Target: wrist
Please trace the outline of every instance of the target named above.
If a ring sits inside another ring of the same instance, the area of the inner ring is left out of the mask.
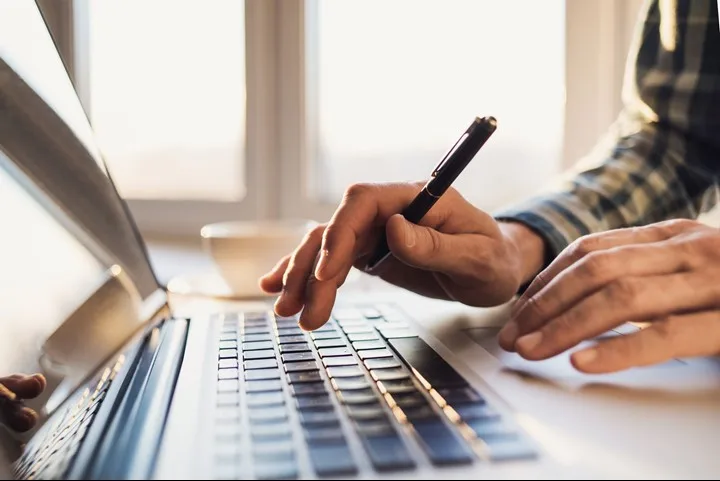
[[[519,259],[518,272],[520,285],[524,285],[533,279],[545,266],[548,251],[545,240],[534,231],[525,225],[519,222],[509,221],[500,221],[499,226],[502,233],[505,237],[514,247]]]

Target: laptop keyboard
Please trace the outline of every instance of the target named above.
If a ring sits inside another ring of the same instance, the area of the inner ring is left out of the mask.
[[[64,479],[107,393],[113,380],[125,361],[125,356],[120,355],[112,368],[105,369],[93,386],[85,389],[76,395],[76,399],[72,400],[57,421],[42,427],[40,432],[33,438],[32,442],[24,449],[22,457],[16,462],[15,469],[16,477],[20,479]]]
[[[389,305],[369,308],[337,309],[328,323],[312,333],[301,331],[295,318],[278,318],[268,313],[249,313],[226,316],[222,323],[219,341],[217,396],[215,427],[215,475],[219,478],[233,478],[253,472],[258,479],[290,479],[298,477],[306,465],[319,477],[351,476],[359,473],[360,465],[349,438],[356,435],[373,469],[379,472],[410,470],[418,466],[418,457],[410,446],[416,443],[426,461],[436,466],[466,465],[477,460],[496,461],[533,457],[537,454],[520,431],[497,411],[453,368],[413,331],[400,311]]]

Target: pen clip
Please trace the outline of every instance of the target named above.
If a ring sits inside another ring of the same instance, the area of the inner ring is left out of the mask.
[[[442,168],[464,141],[468,138],[469,134],[469,128],[456,142],[453,146],[448,152],[442,159],[432,172],[431,177],[436,177],[439,173]]]

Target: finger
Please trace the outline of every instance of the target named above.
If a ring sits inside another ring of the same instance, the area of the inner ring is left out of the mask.
[[[569,309],[580,301],[605,285],[624,277],[638,277],[669,274],[684,270],[689,263],[683,251],[671,250],[671,246],[664,242],[655,243],[623,246],[591,253],[563,271],[532,297],[520,308],[513,315],[514,330],[504,330],[500,337],[501,344],[510,346],[521,336],[537,329]]]
[[[22,405],[21,403],[4,401],[0,407],[3,423],[13,430],[19,432],[26,432],[33,428],[37,422],[38,418],[38,414],[32,409]]]
[[[17,374],[11,376],[0,378],[0,384],[13,393],[17,398],[24,399],[32,399],[40,395],[45,390],[47,383],[45,377],[41,374],[27,375]]]
[[[311,275],[307,280],[305,296],[305,306],[299,320],[299,324],[302,329],[309,331],[317,329],[323,325],[329,320],[335,301],[338,288],[343,285],[353,266],[350,264],[344,268],[335,278],[322,281]]]
[[[339,207],[328,224],[327,232],[324,236],[322,247],[323,254],[317,267],[315,275],[319,280],[327,280],[336,276],[347,264],[352,262],[358,240],[377,223],[382,224],[389,216],[400,211],[412,201],[421,188],[416,184],[406,184],[357,184],[348,188]]]
[[[660,363],[675,358],[702,356],[711,356],[720,354],[720,311],[707,311],[705,312],[674,316],[664,320],[655,322],[641,331],[628,335],[615,337],[601,342],[595,346],[575,352],[571,357],[571,361],[575,368],[585,373],[606,373],[615,372],[638,366],[645,366]]]
[[[323,224],[312,229],[305,237],[298,248],[294,252],[289,262],[283,277],[283,290],[275,305],[275,312],[281,316],[291,316],[297,314],[302,308],[304,304],[305,294],[305,287],[308,277],[312,274],[316,259],[321,243],[322,233],[325,227]]]
[[[391,251],[396,258],[407,265],[424,270],[443,273],[457,279],[474,279],[483,280],[492,274],[491,265],[493,251],[492,240],[476,234],[446,234],[429,227],[421,226],[409,222],[400,215],[392,215],[387,224],[387,240]]]
[[[291,255],[287,255],[280,260],[273,268],[272,270],[260,278],[259,282],[261,289],[268,293],[278,293],[282,290],[283,284],[283,276],[291,259]]]
[[[523,357],[534,360],[547,358],[564,351],[584,340],[592,338],[625,322],[644,321],[687,311],[720,307],[720,290],[709,274],[693,272],[651,277],[640,277],[624,278],[609,284],[581,301],[539,329],[518,339],[515,348]]]
[[[646,226],[618,229],[610,231],[586,236],[579,239],[561,253],[531,284],[518,301],[518,309],[546,285],[553,280],[555,276],[577,261],[594,252],[630,244],[643,244],[656,242],[668,239],[678,233],[688,223],[683,221],[674,221],[654,224]]]

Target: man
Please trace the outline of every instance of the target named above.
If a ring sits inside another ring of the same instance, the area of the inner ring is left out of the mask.
[[[329,316],[337,292],[352,266],[363,267],[381,229],[385,228],[393,256],[381,266],[378,275],[387,281],[426,296],[454,300],[475,306],[489,306],[507,302],[519,291],[524,291],[514,306],[512,318],[498,336],[501,346],[532,360],[546,359],[627,321],[651,321],[650,327],[629,336],[616,337],[572,354],[573,365],[583,372],[609,372],[677,357],[720,354],[720,231],[692,220],[713,204],[720,166],[720,37],[717,0],[648,0],[644,22],[638,28],[623,96],[625,109],[613,128],[610,147],[600,147],[582,164],[580,172],[550,193],[492,217],[472,206],[455,191],[448,191],[418,226],[408,223],[398,213],[412,200],[422,184],[353,185],[328,224],[311,232],[296,250],[259,281],[267,292],[282,292],[274,308],[281,315],[292,315],[303,309],[300,324],[307,329],[318,328]]]

